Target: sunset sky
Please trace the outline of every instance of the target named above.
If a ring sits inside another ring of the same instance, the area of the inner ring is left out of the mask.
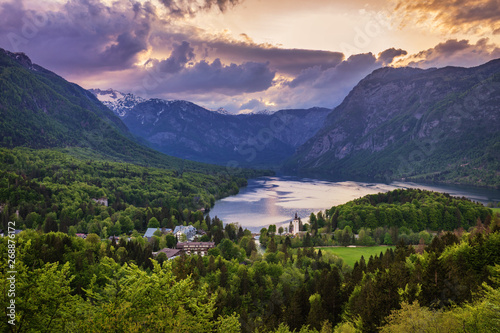
[[[357,82],[375,69],[384,66],[411,66],[424,68],[448,66],[475,66],[500,56],[500,0],[415,0],[411,1],[321,0],[300,1],[292,0],[171,0],[137,1],[78,0],[64,1],[15,0],[11,1],[0,0],[0,47],[15,52],[24,52],[36,63],[86,88],[112,88],[124,92],[131,92],[146,98],[185,99],[211,109],[222,107],[233,113],[319,106],[334,108]]]

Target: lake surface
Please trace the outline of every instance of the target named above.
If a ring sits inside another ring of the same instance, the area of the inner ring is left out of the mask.
[[[311,212],[318,212],[363,196],[380,192],[385,192],[399,188],[418,188],[441,192],[447,192],[454,196],[464,196],[474,201],[478,201],[483,203],[500,201],[500,191],[496,190],[472,188],[463,186],[435,185],[426,185],[411,183],[395,182],[388,184],[347,181],[337,182],[313,179],[282,176],[283,177],[265,177],[249,180],[247,187],[241,189],[239,194],[222,199],[217,201],[209,214],[213,217],[217,216],[225,223],[232,223],[237,222],[242,226],[257,232],[263,227],[273,224],[279,225],[291,222],[296,212],[306,223]]]

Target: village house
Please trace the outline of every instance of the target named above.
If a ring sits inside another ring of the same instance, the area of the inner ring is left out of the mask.
[[[165,248],[157,252],[153,252],[153,256],[156,257],[161,253],[165,253],[166,256],[168,260],[174,259],[176,257],[182,254],[182,250],[178,249]]]
[[[147,228],[147,229],[143,237],[148,238],[146,239],[150,240],[152,236],[153,236],[155,232],[159,230],[162,234],[167,234],[172,232],[172,229],[168,228]]]
[[[188,226],[176,226],[173,232],[174,235],[180,240],[182,235],[185,235],[187,240],[192,241],[196,235],[197,229],[190,225]]]
[[[177,249],[182,250],[185,254],[189,255],[192,254],[199,255],[203,256],[208,254],[208,250],[215,247],[215,243],[213,242],[180,242],[182,243],[177,243]]]

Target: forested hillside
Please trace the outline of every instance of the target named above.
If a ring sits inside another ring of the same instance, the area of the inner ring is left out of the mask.
[[[246,177],[257,175],[245,169],[237,177],[226,172],[200,173],[189,170],[171,170],[110,161],[90,151],[84,150],[34,150],[26,148],[15,149],[0,149],[0,203],[3,229],[7,229],[7,221],[17,221],[17,228],[31,228],[45,231],[80,232],[93,232],[105,236],[144,230],[150,219],[154,217],[160,221],[162,226],[172,226],[185,222],[195,222],[193,212],[202,208],[209,210],[213,205],[216,199],[237,193],[240,187],[246,185]],[[108,207],[94,201],[101,198],[107,198]]]
[[[145,229],[150,219],[155,217],[164,225],[173,226],[187,221],[195,222],[190,213],[202,209],[210,210],[215,200],[238,192],[239,187],[246,185],[246,178],[268,173],[264,171],[256,172],[239,168],[229,168],[188,161],[162,154],[136,142],[118,117],[86,90],[35,64],[24,53],[13,53],[0,49],[0,134],[0,180],[0,211],[3,229],[7,228],[7,221],[16,221],[18,229],[31,228],[44,231],[81,232],[95,232],[103,237]],[[98,199],[104,199],[110,207],[98,203]]]
[[[472,202],[466,198],[453,197],[448,194],[414,189],[398,190],[370,195],[330,209],[328,213],[331,217],[332,229],[342,228],[349,225],[355,233],[362,227],[368,228],[385,227],[406,227],[415,231],[430,230],[452,230],[460,228],[468,229],[476,224],[478,219],[486,221],[491,214],[491,210],[478,203]]]
[[[2,134],[2,146],[6,147],[25,146],[37,148],[76,146],[92,147],[105,152],[111,152],[130,143],[131,137],[124,124],[89,92],[75,84],[70,83],[59,76],[31,62],[27,55],[20,53],[12,53],[0,48],[0,86],[2,93],[0,97],[0,111],[2,119],[0,126]]]
[[[151,262],[152,244],[137,235],[128,240],[123,237],[118,241],[102,240],[92,233],[85,240],[62,233],[42,233],[31,230],[16,235],[16,326],[7,326],[7,316],[0,323],[3,330],[9,328],[15,332],[34,331],[97,332],[172,332],[303,332],[398,332],[415,330],[425,332],[494,332],[498,330],[498,311],[500,296],[500,216],[489,215],[467,230],[461,229],[437,234],[428,245],[408,246],[401,238],[396,249],[368,258],[362,258],[351,268],[326,251],[316,250],[306,243],[300,248],[292,248],[292,242],[305,240],[303,235],[293,239],[276,234],[273,227],[263,231],[269,237],[265,254],[259,254],[250,233],[230,226],[223,229],[220,221],[206,217],[201,223],[217,233],[217,247],[210,250],[208,256],[184,255],[170,261],[161,255]],[[404,206],[408,199],[424,201],[417,192],[396,193],[366,197],[348,204],[353,207],[393,200],[392,204]],[[0,239],[1,270],[0,283],[7,286],[7,270],[8,238]],[[155,247],[168,246],[168,235],[155,236]],[[5,309],[9,298],[2,292],[0,302]]]

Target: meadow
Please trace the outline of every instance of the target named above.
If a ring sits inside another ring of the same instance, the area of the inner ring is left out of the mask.
[[[345,263],[352,267],[354,266],[355,262],[359,260],[363,255],[366,261],[372,256],[379,255],[382,251],[384,254],[386,250],[390,248],[395,248],[395,246],[375,246],[361,247],[326,247],[316,248],[318,251],[320,248],[323,253],[328,252],[332,253],[337,256],[343,259]]]

